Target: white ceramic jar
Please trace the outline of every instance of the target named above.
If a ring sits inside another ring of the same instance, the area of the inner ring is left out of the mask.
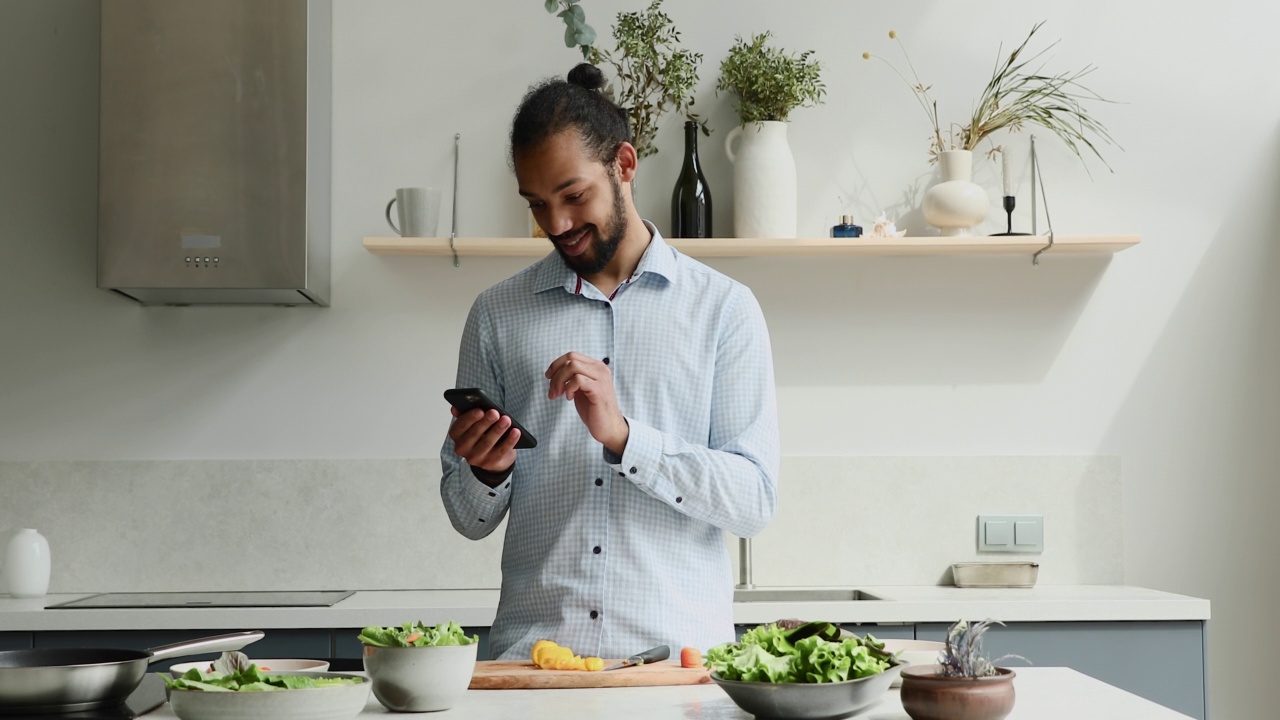
[[[3,567],[3,575],[8,593],[15,598],[36,598],[44,596],[48,591],[51,569],[51,557],[48,542],[37,530],[29,528],[20,529],[10,540],[5,551]]]

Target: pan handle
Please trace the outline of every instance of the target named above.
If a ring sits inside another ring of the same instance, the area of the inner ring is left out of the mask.
[[[263,638],[265,634],[261,631],[247,631],[203,638],[156,647],[147,650],[151,655],[148,664],[170,659],[209,652],[235,651]]]

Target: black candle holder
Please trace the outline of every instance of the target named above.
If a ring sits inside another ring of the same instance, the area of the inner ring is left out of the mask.
[[[1009,195],[1003,196],[1003,206],[1007,216],[1007,231],[1002,233],[994,233],[990,236],[1022,236],[1029,235],[1029,233],[1017,232],[1012,232],[1012,213],[1016,206],[1016,200],[1015,196]]]

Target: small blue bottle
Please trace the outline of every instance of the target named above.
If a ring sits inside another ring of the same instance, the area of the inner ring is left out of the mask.
[[[862,227],[854,224],[852,215],[842,215],[840,224],[836,225],[831,228],[831,237],[836,238],[849,238],[862,236]]]

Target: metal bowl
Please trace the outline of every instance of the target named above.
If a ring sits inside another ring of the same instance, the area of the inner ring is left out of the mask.
[[[852,716],[870,708],[881,700],[893,681],[898,678],[903,666],[895,664],[882,673],[854,680],[831,683],[778,683],[733,681],[721,679],[713,672],[711,677],[741,709],[763,720],[835,720]]]

